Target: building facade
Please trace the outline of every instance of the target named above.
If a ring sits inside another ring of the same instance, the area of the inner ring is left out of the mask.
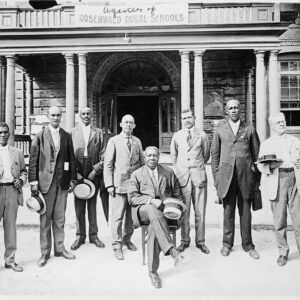
[[[286,114],[290,133],[300,134],[300,18],[296,18],[299,4],[261,3],[221,3],[194,1],[149,1],[144,4],[133,4],[129,1],[77,1],[64,1],[48,9],[34,9],[25,1],[17,1],[13,7],[10,1],[4,1],[0,7],[0,118],[8,123],[17,135],[30,135],[35,133],[43,122],[49,106],[56,105],[63,107],[63,126],[69,131],[74,125],[78,108],[88,105],[93,108],[93,118],[96,125],[114,133],[118,133],[120,118],[127,113],[133,114],[137,125],[135,133],[143,142],[143,146],[156,145],[164,152],[168,152],[172,134],[180,128],[180,113],[182,109],[191,107],[195,113],[197,124],[211,135],[217,122],[224,117],[223,107],[227,99],[235,98],[241,101],[243,119],[254,124],[262,141],[269,135],[267,120],[270,113],[282,111]]]

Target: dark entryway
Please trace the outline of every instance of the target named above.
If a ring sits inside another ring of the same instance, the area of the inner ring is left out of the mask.
[[[122,117],[126,114],[131,114],[135,119],[136,127],[134,130],[134,135],[141,139],[143,147],[144,148],[150,145],[159,147],[159,129],[158,125],[159,121],[158,112],[158,96],[117,96],[117,120],[118,128],[120,123]],[[120,130],[118,129],[118,133]]]

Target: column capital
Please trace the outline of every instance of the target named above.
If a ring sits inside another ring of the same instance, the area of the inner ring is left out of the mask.
[[[277,57],[280,51],[279,49],[273,49],[271,50],[270,51],[270,56],[273,56]]]
[[[64,55],[66,61],[68,62],[72,62],[73,64],[74,54],[75,53],[73,53],[66,52],[62,54]]]
[[[266,52],[266,50],[254,50],[254,52],[256,56],[260,56],[264,57],[264,56]]]
[[[14,64],[16,60],[16,56],[13,54],[7,54],[9,55],[5,55],[7,61],[7,65],[9,65]]]
[[[179,52],[182,58],[182,56],[188,56],[189,55],[191,51],[189,50],[179,50]]]
[[[206,50],[207,49],[196,49],[198,50],[194,50],[194,56],[203,56]]]
[[[79,64],[83,64],[86,65],[86,61],[87,55],[89,53],[85,52],[79,52],[81,53],[77,53],[78,57],[78,60]]]

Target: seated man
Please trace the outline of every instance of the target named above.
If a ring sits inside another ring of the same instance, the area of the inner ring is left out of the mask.
[[[128,193],[128,199],[129,203],[132,207],[132,216],[134,224],[137,227],[142,225],[149,224],[148,232],[149,238],[147,243],[148,247],[148,263],[149,275],[152,283],[155,288],[161,288],[161,280],[157,272],[159,265],[159,256],[161,249],[165,255],[170,255],[174,258],[175,265],[183,258],[173,245],[169,234],[167,222],[163,215],[162,209],[163,207],[163,200],[168,197],[173,197],[182,201],[182,197],[178,181],[173,172],[173,171],[158,164],[159,156],[159,150],[155,147],[151,146],[146,148],[145,153],[145,165],[141,167],[132,173]]]

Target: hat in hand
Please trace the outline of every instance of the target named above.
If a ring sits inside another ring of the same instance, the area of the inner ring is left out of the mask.
[[[266,154],[268,155],[263,155],[259,158],[258,159],[257,163],[271,163],[275,162],[282,163],[282,160],[277,158],[276,154]]]
[[[173,198],[169,197],[169,198],[164,199],[163,203],[164,205],[163,215],[168,219],[175,220],[179,220],[182,214],[182,213],[186,208],[185,204],[181,201],[175,198]]]
[[[85,179],[84,179],[74,187],[73,192],[76,198],[87,200],[94,196],[96,189],[94,184],[91,180]]]
[[[26,205],[31,211],[39,213],[41,215],[43,215],[46,211],[46,205],[45,200],[41,192],[38,192],[38,194],[32,194],[30,198],[26,201]]]

